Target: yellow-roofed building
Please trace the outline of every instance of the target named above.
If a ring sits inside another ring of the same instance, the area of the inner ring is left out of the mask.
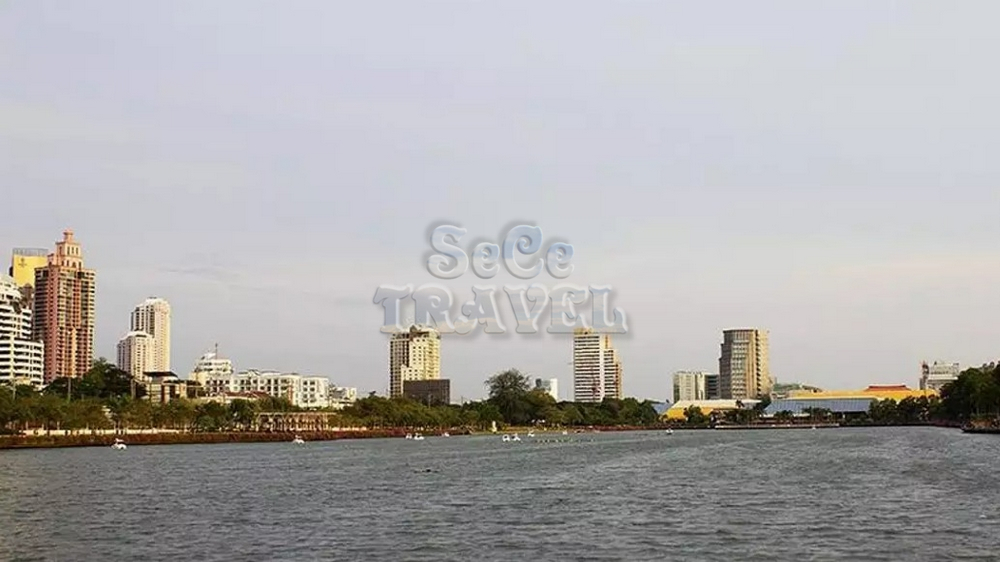
[[[753,400],[745,400],[741,401],[725,399],[719,399],[715,400],[684,400],[676,402],[665,412],[661,415],[661,419],[673,421],[686,421],[685,410],[691,406],[697,406],[706,417],[716,410],[721,412],[740,409],[740,402],[745,409],[751,407],[759,401]]]
[[[788,399],[831,399],[860,398],[891,399],[897,402],[910,397],[916,398],[938,396],[937,392],[933,390],[924,390],[912,389],[904,385],[871,385],[862,390],[835,390],[825,391],[793,390],[789,391]]]

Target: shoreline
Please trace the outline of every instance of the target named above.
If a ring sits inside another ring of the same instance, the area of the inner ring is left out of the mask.
[[[0,450],[81,447],[110,447],[118,437],[130,446],[158,445],[290,442],[298,435],[306,441],[332,441],[348,439],[403,438],[409,433],[422,433],[427,437],[440,436],[442,430],[424,431],[402,428],[389,429],[365,429],[355,430],[280,432],[249,432],[245,431],[223,432],[171,432],[110,434],[0,435]],[[569,435],[639,431],[692,430],[724,430],[729,431],[752,430],[779,430],[812,429],[814,424],[761,424],[757,425],[722,425],[714,427],[703,426],[699,427],[667,426],[645,427],[639,426],[597,427],[565,429]],[[965,433],[1000,434],[1000,429],[984,427],[962,427],[957,424],[932,423],[888,425],[847,425],[826,423],[815,424],[815,428],[829,429],[867,427],[939,427],[960,429]],[[487,431],[449,430],[452,436],[469,435],[473,436],[527,433],[531,428],[511,427],[494,433]],[[561,435],[563,429],[534,430],[539,435]]]
[[[0,436],[0,450],[11,449],[23,449],[112,446],[116,439],[121,439],[129,446],[156,445],[284,442],[291,442],[297,434],[307,441],[330,441],[348,439],[362,439],[404,437],[407,430],[373,430],[293,432],[173,432],[151,433],[109,434],[39,435],[8,435]]]

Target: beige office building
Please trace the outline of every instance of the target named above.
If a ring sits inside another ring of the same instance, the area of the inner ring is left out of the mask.
[[[610,334],[598,332],[591,328],[581,328],[574,331],[573,350],[573,367],[574,371],[573,390],[574,402],[601,402],[604,398],[623,399],[622,384],[622,365],[617,351],[612,345]]]
[[[131,331],[136,332],[144,332],[150,335],[153,341],[152,360],[149,371],[156,372],[171,372],[170,364],[171,342],[171,308],[168,302],[161,298],[151,297],[142,303],[136,306],[131,315]]]
[[[414,325],[408,331],[393,334],[389,343],[389,397],[399,397],[404,396],[404,382],[409,381],[415,381],[436,380],[441,378],[440,365],[440,334],[434,329],[429,327]]]
[[[769,368],[769,351],[768,332],[763,329],[733,329],[724,331],[719,362],[719,391],[721,399],[757,399],[770,395],[772,384]]]

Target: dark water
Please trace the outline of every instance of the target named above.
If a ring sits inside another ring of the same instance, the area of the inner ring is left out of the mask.
[[[557,436],[574,443],[504,443],[492,436],[306,443],[132,447],[122,453],[103,448],[0,452],[0,560],[497,560],[995,560],[1000,558],[1000,437],[967,435],[955,430],[927,428],[764,431],[705,431]]]

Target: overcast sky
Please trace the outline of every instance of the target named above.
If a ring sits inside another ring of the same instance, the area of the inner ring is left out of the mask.
[[[153,294],[173,303],[173,369],[184,374],[215,342],[241,368],[269,368],[327,375],[337,383],[382,392],[387,388],[387,337],[379,332],[383,311],[372,301],[377,285],[433,282],[425,266],[430,226],[446,221],[469,228],[468,240],[497,240],[512,222],[527,222],[575,246],[573,283],[613,285],[613,302],[628,314],[630,333],[616,340],[624,362],[626,395],[664,399],[675,369],[717,370],[722,328],[754,326],[771,330],[772,373],[782,382],[801,381],[833,389],[902,381],[915,387],[921,359],[977,364],[1000,357],[1000,82],[996,70],[1000,8],[995,1],[650,2],[57,2],[25,1],[0,3],[0,253],[21,246],[51,247],[67,226],[75,230],[89,266],[98,270],[96,354],[112,357],[134,305]],[[444,338],[442,368],[455,397],[480,397],[488,374],[513,365],[535,376],[559,377],[564,399],[571,390],[571,343],[567,338],[481,335]],[[478,282],[471,273],[448,284],[465,300]],[[545,272],[536,281],[556,285]]]

